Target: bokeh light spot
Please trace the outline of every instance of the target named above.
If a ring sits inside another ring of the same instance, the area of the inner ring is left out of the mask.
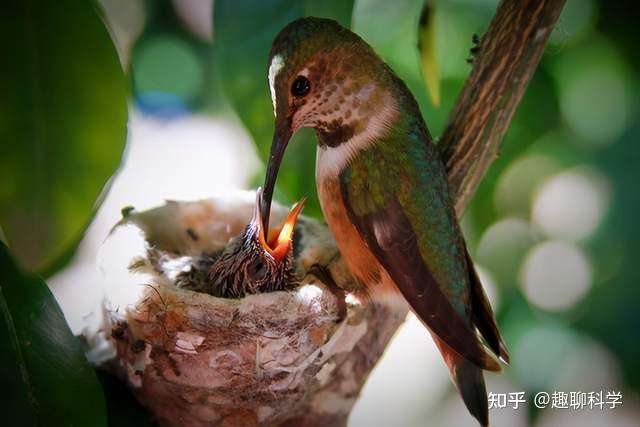
[[[544,324],[529,327],[518,339],[512,351],[513,371],[522,384],[529,390],[553,390],[557,384],[556,377],[559,372],[575,354],[575,350],[580,348],[580,341],[578,336],[569,329],[560,325]]]
[[[603,219],[608,209],[610,202],[610,186],[605,177],[593,169],[589,168],[576,168],[557,175],[545,181],[537,192],[532,209],[532,220],[547,235],[577,240],[586,238],[593,234]]]
[[[600,343],[587,336],[559,323],[543,321],[529,324],[515,342],[512,348],[512,373],[526,390],[551,392],[555,390],[572,391],[620,390],[622,385],[620,365],[612,353]]]
[[[592,281],[592,270],[590,262],[580,249],[574,244],[562,241],[548,241],[533,247],[525,259],[520,275],[521,285],[528,300],[535,305],[546,310],[557,311],[569,308],[582,298],[590,288]]]
[[[349,419],[349,426],[423,426],[425,417],[432,412],[432,408],[439,405],[439,401],[451,386],[448,374],[442,363],[441,356],[429,335],[428,330],[416,316],[410,313],[394,337],[392,342],[374,369],[353,409]]]
[[[166,35],[152,35],[138,46],[135,53],[133,73],[136,90],[139,94],[147,92],[167,92],[188,101],[195,97],[200,91],[204,78],[204,71],[196,53],[190,45],[178,38]]]
[[[594,40],[569,54],[563,55],[556,63],[554,73],[559,83],[559,98],[561,111],[568,125],[584,144],[594,146],[606,145],[617,141],[628,125],[631,117],[630,104],[632,90],[627,77],[627,65],[615,48],[605,41]]]
[[[537,154],[521,157],[510,164],[500,177],[494,193],[494,202],[496,210],[499,214],[504,216],[511,215],[527,218],[530,212],[533,192],[542,181],[559,169],[557,162],[552,158],[548,156]]]
[[[577,348],[573,349],[574,357],[565,364],[556,377],[557,387],[567,390],[599,390],[603,388],[610,389],[618,389],[623,384],[619,363],[615,357],[606,347],[599,343],[586,338],[583,344]]]
[[[522,260],[527,251],[533,244],[535,239],[528,222],[517,218],[506,218],[495,223],[488,228],[480,239],[477,251],[477,262],[489,271],[497,284],[503,286],[514,283]]]
[[[561,108],[572,129],[587,141],[596,144],[614,142],[625,129],[629,118],[627,92],[628,88],[620,75],[614,70],[605,66],[595,66],[590,69],[579,72],[572,83],[567,84],[561,95]]]

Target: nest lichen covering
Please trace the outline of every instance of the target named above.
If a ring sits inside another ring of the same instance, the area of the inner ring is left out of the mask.
[[[163,206],[143,212],[127,211],[106,242],[102,265],[105,275],[105,323],[100,332],[89,340],[109,349],[101,364],[126,382],[140,402],[163,424],[189,426],[316,425],[321,426],[344,425],[366,378],[381,355],[387,343],[406,315],[405,309],[378,304],[363,304],[348,293],[355,285],[344,264],[326,227],[316,221],[302,217],[296,227],[296,270],[301,282],[291,284],[290,290],[253,295],[238,299],[222,299],[196,291],[216,256],[230,239],[241,232],[251,217],[254,195],[244,193],[228,199],[214,199],[192,202],[168,202]],[[336,284],[346,291],[346,316],[341,294],[312,273],[314,263],[327,268]],[[273,221],[279,221],[287,213],[283,207],[274,206]]]

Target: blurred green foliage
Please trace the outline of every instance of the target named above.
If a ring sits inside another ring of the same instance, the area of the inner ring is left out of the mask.
[[[119,165],[126,140],[128,86],[113,44],[94,3],[72,0],[57,2],[9,1],[0,17],[0,53],[5,60],[0,72],[0,222],[0,365],[4,421],[10,425],[107,425],[107,411],[102,388],[78,341],[71,332],[61,310],[46,284],[39,278],[23,272],[22,268],[52,272],[64,265],[73,254],[100,201],[100,195]],[[8,244],[21,265],[9,253]]]
[[[23,274],[16,265],[4,244],[0,242],[0,270],[2,277],[0,284],[0,389],[0,398],[3,403],[3,424],[12,426],[49,425],[106,425],[106,408],[102,390],[92,366],[86,360],[79,341],[72,335],[61,310],[44,281],[36,277]]]
[[[118,166],[125,146],[127,111],[127,84],[119,63],[115,48],[92,2],[69,0],[54,2],[38,2],[13,0],[6,4],[0,17],[0,53],[4,59],[0,72],[0,189],[0,221],[9,244],[23,265],[32,270],[42,271],[76,245],[93,215],[99,195]]]

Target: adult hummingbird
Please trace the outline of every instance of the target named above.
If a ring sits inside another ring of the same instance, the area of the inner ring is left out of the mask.
[[[350,270],[363,286],[360,297],[373,299],[402,297],[428,328],[447,365],[468,410],[483,426],[488,424],[488,403],[482,370],[499,371],[500,366],[493,354],[506,363],[509,359],[492,311],[467,250],[451,200],[445,169],[415,99],[405,84],[360,37],[331,20],[307,17],[291,22],[275,37],[269,57],[268,77],[275,115],[275,131],[265,180],[262,207],[266,229],[273,191],[279,167],[290,138],[299,128],[312,127],[317,135],[316,185],[324,217]]]
[[[252,294],[282,290],[294,282],[295,270],[295,264],[293,254],[293,238],[295,226],[304,204],[304,199],[293,206],[285,219],[279,227],[271,230],[263,226],[264,222],[261,216],[262,191],[258,189],[256,196],[256,203],[252,219],[245,228],[243,233],[233,238],[213,264],[208,274],[208,284],[207,291],[216,297],[239,298],[248,294]]]

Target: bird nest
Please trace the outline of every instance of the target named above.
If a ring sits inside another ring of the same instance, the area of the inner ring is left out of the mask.
[[[302,216],[296,225],[294,258],[297,279],[282,291],[249,295],[242,298],[220,298],[201,292],[212,264],[232,238],[242,232],[252,215],[255,200],[251,194],[241,194],[236,197],[189,202],[168,202],[163,206],[140,213],[128,208],[105,243],[103,262],[105,277],[105,322],[100,332],[90,340],[107,352],[101,365],[119,376],[160,423],[168,425],[195,426],[208,425],[233,426],[276,425],[335,426],[344,425],[366,379],[393,334],[404,319],[407,310],[378,303],[362,303],[349,292],[356,287],[325,225]],[[288,210],[274,204],[272,215],[275,222],[283,219]]]

